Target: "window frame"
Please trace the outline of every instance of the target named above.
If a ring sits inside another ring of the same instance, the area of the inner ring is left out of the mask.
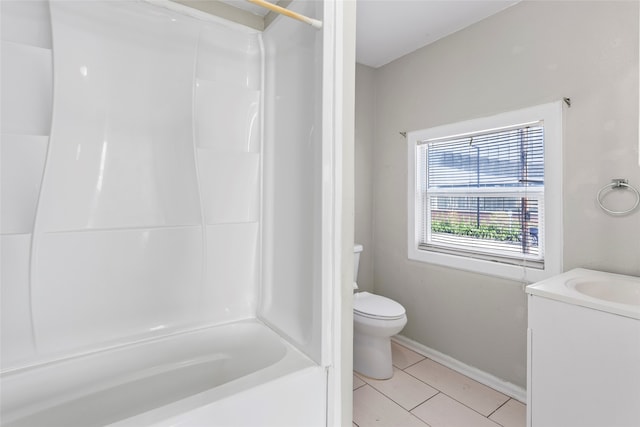
[[[415,131],[407,132],[408,174],[408,225],[407,229],[408,241],[408,259],[495,276],[528,282],[535,282],[562,272],[563,255],[562,250],[562,147],[563,103],[559,101],[490,116]],[[535,265],[527,266],[527,261],[523,259],[521,265],[501,262],[490,257],[473,257],[420,247],[422,197],[418,164],[419,158],[419,147],[422,141],[480,133],[494,129],[506,128],[542,120],[544,127],[544,162],[545,174],[544,197],[544,216],[545,230],[539,241],[544,255],[544,266]]]

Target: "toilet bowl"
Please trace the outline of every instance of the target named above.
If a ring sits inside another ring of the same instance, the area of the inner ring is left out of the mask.
[[[392,377],[393,373],[390,337],[398,333],[403,329],[407,322],[406,312],[403,306],[394,300],[367,292],[356,292],[353,301],[354,313],[354,344],[353,348],[354,358],[354,371],[374,379],[387,379]],[[362,245],[355,245],[354,250],[354,278],[356,280],[359,262],[359,256],[363,249]]]
[[[366,292],[358,292],[354,296],[354,371],[375,379],[389,379],[393,374],[390,337],[400,332],[407,323],[407,319],[404,308],[398,303],[388,298]]]

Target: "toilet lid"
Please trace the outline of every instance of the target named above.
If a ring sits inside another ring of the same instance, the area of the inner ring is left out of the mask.
[[[354,313],[367,317],[385,319],[401,319],[405,314],[405,310],[403,306],[397,302],[388,298],[382,296],[371,294],[367,292],[360,292],[355,294],[353,303],[354,307]]]

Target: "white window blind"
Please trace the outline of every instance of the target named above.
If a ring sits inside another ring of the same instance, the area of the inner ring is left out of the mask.
[[[418,241],[418,248],[514,264],[523,264],[535,268],[544,268],[544,188],[545,178],[544,155],[544,123],[540,121],[490,131],[419,141],[416,147],[416,173],[420,212],[416,212],[420,218]]]

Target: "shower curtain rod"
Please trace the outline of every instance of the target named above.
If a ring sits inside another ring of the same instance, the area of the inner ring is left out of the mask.
[[[317,29],[322,29],[323,22],[292,11],[264,0],[247,0],[247,1],[275,12],[289,17],[306,23],[312,26]]]

